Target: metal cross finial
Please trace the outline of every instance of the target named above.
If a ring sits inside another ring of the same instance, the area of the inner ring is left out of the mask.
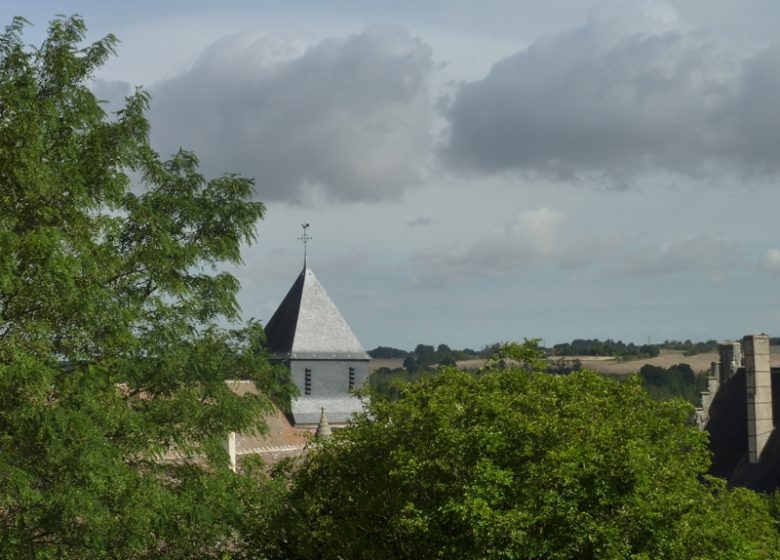
[[[302,241],[304,245],[304,261],[306,261],[307,255],[307,243],[312,239],[307,233],[307,229],[311,225],[308,223],[303,223],[302,225],[303,231],[303,235],[297,239]]]

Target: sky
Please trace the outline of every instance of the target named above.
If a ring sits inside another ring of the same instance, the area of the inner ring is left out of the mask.
[[[419,343],[478,348],[494,342],[539,337],[548,345],[578,338],[609,338],[642,343],[676,339],[726,339],[760,331],[780,337],[780,39],[780,8],[774,0],[672,0],[667,2],[566,0],[529,1],[397,0],[392,2],[340,0],[114,2],[5,0],[0,7],[5,24],[18,14],[33,22],[24,39],[36,45],[55,14],[79,14],[86,20],[89,41],[113,32],[120,40],[117,55],[96,74],[91,88],[113,111],[137,85],[151,93],[152,146],[166,157],[181,148],[195,151],[208,177],[234,172],[255,178],[255,197],[268,207],[254,244],[244,250],[244,265],[229,269],[240,279],[243,316],[267,322],[302,267],[301,223],[309,223],[308,263],[367,349],[382,345],[411,349]]]

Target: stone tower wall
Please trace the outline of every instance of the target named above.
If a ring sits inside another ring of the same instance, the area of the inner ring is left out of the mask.
[[[306,396],[306,369],[310,370],[310,396],[333,397],[348,396],[350,391],[349,380],[349,367],[354,368],[354,389],[364,386],[367,381],[369,372],[368,360],[290,360],[290,367],[291,379],[298,389],[300,396]]]
[[[750,463],[758,463],[762,452],[774,428],[773,421],[769,338],[766,334],[744,336],[743,342],[746,376],[748,440],[748,459]]]
[[[736,373],[738,369],[742,364],[742,349],[739,342],[726,341],[718,346],[720,359],[720,382],[724,383]]]

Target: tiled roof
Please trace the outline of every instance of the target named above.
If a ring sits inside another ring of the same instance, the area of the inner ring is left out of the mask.
[[[286,296],[266,326],[266,333],[269,351],[274,357],[297,359],[345,359],[366,360],[370,359],[360,343],[333,302],[308,266],[304,265],[303,269]]]

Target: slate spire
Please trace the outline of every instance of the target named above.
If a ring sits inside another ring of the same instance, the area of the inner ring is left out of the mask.
[[[279,359],[369,359],[369,357],[337,308],[305,261],[303,269],[280,305],[265,327],[268,347],[272,357]]]

